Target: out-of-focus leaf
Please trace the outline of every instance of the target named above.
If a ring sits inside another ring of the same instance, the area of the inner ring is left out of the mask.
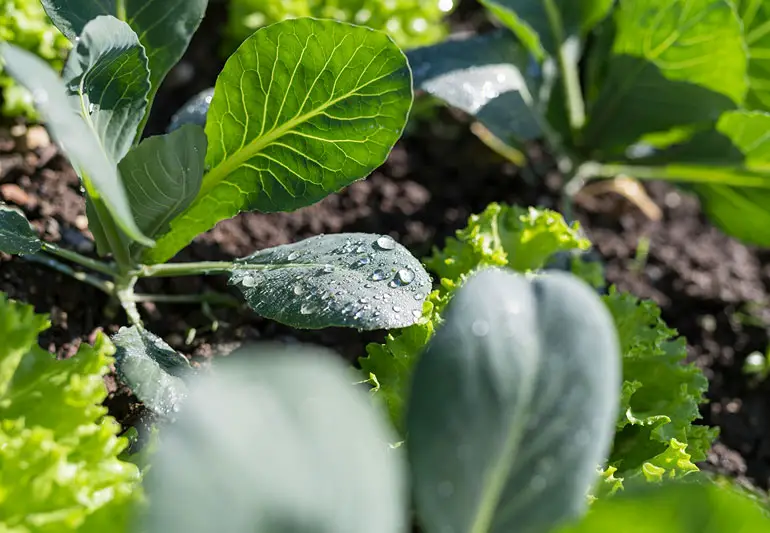
[[[764,0],[732,0],[743,23],[745,38],[749,51],[749,90],[746,100],[747,108],[762,110],[770,112],[770,30],[770,3]]]
[[[35,230],[32,228],[24,214],[19,210],[0,202],[0,251],[10,254],[31,254],[40,250],[42,245]]]

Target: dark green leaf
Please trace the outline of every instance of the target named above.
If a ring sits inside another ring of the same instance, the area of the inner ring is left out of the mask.
[[[738,12],[744,25],[745,39],[749,49],[749,92],[746,99],[747,108],[770,111],[770,30],[770,4],[765,0],[734,0]]]
[[[137,35],[146,50],[149,62],[151,87],[150,96],[151,100],[169,71],[181,58],[205,13],[208,0],[42,0],[44,8],[56,26],[73,42],[80,36],[88,22],[100,15],[111,15],[128,23]]]
[[[608,14],[615,0],[550,0],[554,10],[554,16],[549,16],[548,9],[549,0],[482,0],[480,1],[509,28],[513,31],[535,56],[541,59],[547,53],[554,56],[567,38],[587,33]]]
[[[652,485],[640,490],[600,500],[592,505],[591,512],[576,525],[560,529],[558,533],[648,533],[652,532],[679,533],[756,533],[770,530],[770,521],[765,510],[758,504],[738,492],[738,488],[724,488],[708,482],[666,485]]]
[[[117,223],[132,239],[147,245],[152,245],[152,241],[143,236],[133,219],[124,188],[119,176],[115,163],[108,157],[94,131],[72,107],[67,91],[56,73],[44,62],[31,53],[7,43],[0,43],[0,56],[5,62],[5,70],[32,93],[36,108],[43,118],[52,137],[59,144],[82,179],[89,196],[104,202]]]
[[[710,127],[724,111],[734,109],[743,102],[747,89],[747,57],[740,21],[731,6],[723,0],[646,0],[634,2],[621,2],[616,14],[616,35],[603,86],[595,105],[590,111],[590,119],[584,134],[584,144],[591,150],[622,149],[645,134],[665,132],[677,127],[698,126]]]
[[[149,331],[132,326],[122,328],[112,339],[116,346],[116,368],[119,376],[132,390],[137,397],[151,410],[162,415],[173,416],[180,408],[187,395],[187,385],[185,380],[192,372],[189,362],[158,337]]]
[[[169,134],[147,138],[127,155],[120,163],[119,169],[127,190],[130,203],[134,217],[139,227],[146,235],[153,237],[166,230],[170,221],[192,202],[199,190],[204,170],[204,161],[207,141],[203,128],[193,125],[186,125]]]
[[[497,32],[465,39],[448,41],[434,46],[415,49],[407,54],[413,73],[415,86],[474,116],[481,122],[497,137],[506,142],[534,140],[542,136],[541,124],[543,120],[537,101],[539,84],[528,72],[533,67],[529,54],[509,33]]]
[[[365,392],[351,385],[353,376],[337,356],[319,348],[279,348],[272,346],[257,346],[232,354],[215,366],[211,375],[196,383],[177,422],[166,428],[146,480],[151,506],[142,530],[151,533],[182,531],[187,533],[244,532],[396,533],[406,531],[408,499],[405,466],[400,450],[388,448],[394,437],[383,421],[385,416],[374,409]]]
[[[0,252],[4,252],[10,254],[30,254],[38,252],[42,246],[37,234],[30,224],[25,216],[20,210],[8,206],[0,201]]]
[[[587,285],[568,274],[554,273],[532,279],[490,268],[470,278],[449,303],[444,316],[446,320],[416,364],[407,415],[407,443],[418,513],[426,531],[542,533],[584,511],[587,492],[596,478],[596,467],[606,459],[614,432],[621,380],[619,347],[613,322],[601,300]]]
[[[67,61],[62,76],[62,81],[68,89],[73,107],[78,111],[100,141],[103,150],[115,166],[126,155],[133,142],[147,105],[147,97],[150,87],[146,56],[137,36],[129,25],[113,17],[101,16],[88,22]]]
[[[173,115],[171,122],[167,129],[170,132],[175,130],[186,124],[193,124],[205,127],[207,115],[214,92],[214,88],[209,88],[199,93],[186,102],[179,111]]]
[[[305,240],[260,251],[240,261],[240,266],[231,274],[230,283],[240,289],[252,309],[260,315],[295,327],[311,329],[339,326],[352,327],[365,330],[401,328],[415,323],[422,315],[422,305],[431,289],[431,280],[419,261],[390,237],[360,233],[315,236]]]
[[[403,130],[411,104],[411,77],[406,59],[396,45],[383,33],[334,21],[302,18],[278,23],[259,30],[243,44],[227,62],[217,81],[206,124],[209,143],[206,163],[211,169],[204,178],[202,188],[195,202],[171,224],[171,229],[145,257],[150,263],[167,260],[200,233],[244,210],[287,211],[311,204],[367,175],[383,162]]]

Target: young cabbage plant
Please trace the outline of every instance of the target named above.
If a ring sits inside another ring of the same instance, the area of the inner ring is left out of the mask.
[[[60,77],[38,58],[9,43],[0,43],[0,55],[8,73],[29,90],[51,134],[78,173],[85,193],[90,228],[101,256],[113,258],[110,262],[89,258],[40,240],[20,211],[0,206],[0,252],[25,255],[93,285],[119,300],[133,324],[142,329],[136,302],[231,301],[227,295],[154,295],[137,293],[136,284],[146,277],[226,274],[256,313],[299,328],[342,326],[369,329],[405,327],[417,321],[431,280],[417,259],[388,235],[355,234],[325,235],[266,250],[230,262],[166,263],[199,234],[242,211],[283,212],[307,206],[365,176],[383,162],[404,129],[412,101],[411,73],[404,55],[386,34],[344,23],[306,18],[277,23],[256,32],[229,58],[217,80],[206,125],[185,124],[170,133],[141,140],[143,128],[160,83],[185,50],[204,13],[207,0],[165,2],[160,0],[91,2],[68,0],[43,0],[48,15],[75,46]]]
[[[161,430],[162,441],[146,480],[151,503],[143,531],[252,531],[399,532],[408,530],[407,486],[413,489],[417,519],[423,532],[544,532],[581,514],[587,505],[586,495],[598,478],[596,468],[606,459],[613,434],[620,387],[620,360],[614,327],[604,306],[589,286],[568,274],[556,273],[533,279],[491,268],[469,279],[448,306],[447,319],[418,362],[411,389],[405,446],[391,446],[396,436],[364,391],[351,385],[356,376],[336,358],[315,350],[244,349],[212,367],[210,375],[191,381],[190,394],[175,424]]]
[[[408,57],[414,73],[416,87],[472,115],[500,142],[514,148],[532,140],[544,140],[566,176],[565,207],[588,179],[629,176],[640,179],[661,179],[679,184],[698,194],[711,220],[730,234],[751,243],[770,246],[770,143],[765,134],[770,128],[770,22],[770,3],[759,0],[480,0],[506,29],[409,51]]]

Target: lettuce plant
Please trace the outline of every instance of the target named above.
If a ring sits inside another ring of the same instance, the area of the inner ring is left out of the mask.
[[[629,176],[641,179],[661,179],[681,184],[698,194],[711,220],[730,234],[753,244],[770,245],[770,181],[767,132],[770,120],[770,3],[757,0],[546,0],[540,2],[515,0],[480,0],[506,29],[488,34],[414,50],[409,55],[417,87],[473,115],[502,142],[515,147],[532,140],[544,140],[566,177],[565,196],[568,200],[590,179]]]
[[[587,491],[599,480],[595,467],[605,461],[611,442],[621,388],[619,345],[611,317],[591,287],[562,271],[534,278],[490,268],[469,278],[447,307],[444,321],[415,366],[405,418],[409,437],[403,446],[390,445],[395,436],[379,406],[350,383],[354,378],[338,357],[323,350],[306,347],[245,347],[213,366],[211,374],[194,380],[187,405],[175,424],[162,430],[164,437],[145,482],[151,504],[141,518],[143,532],[273,531],[405,533],[416,522],[424,533],[570,532],[661,531],[683,533],[766,530],[770,523],[757,504],[703,478],[689,484],[634,491],[594,503],[586,517]]]
[[[704,459],[718,430],[692,424],[699,416],[698,407],[707,388],[707,380],[696,366],[683,364],[686,354],[686,342],[662,321],[659,308],[652,301],[642,301],[612,288],[601,298],[614,322],[623,359],[623,376],[615,438],[605,474],[606,483],[600,487],[597,496],[639,481],[681,477],[698,470],[694,463]],[[483,213],[471,216],[467,227],[457,232],[457,238],[448,239],[444,249],[436,249],[425,263],[440,279],[439,288],[430,294],[424,308],[424,315],[419,323],[389,334],[384,344],[370,344],[367,348],[368,355],[359,361],[365,376],[374,386],[373,391],[387,406],[393,423],[405,433],[405,409],[408,386],[421,353],[444,320],[444,309],[468,277],[479,271],[491,268],[507,268],[524,274],[535,275],[554,266],[560,254],[568,254],[570,270],[595,287],[605,284],[599,264],[583,262],[579,253],[590,248],[590,242],[580,236],[578,224],[567,225],[559,214],[548,210],[491,204]]]
[[[12,42],[44,59],[55,69],[60,69],[63,65],[70,43],[50,22],[39,0],[4,0],[0,5],[0,41]],[[0,61],[0,89],[2,93],[2,113],[9,117],[24,116],[35,119],[37,115],[32,104],[32,96],[28,91],[18,85],[4,72]]]
[[[10,74],[31,91],[48,128],[82,179],[90,228],[101,256],[111,256],[112,262],[93,259],[39,240],[21,212],[0,205],[0,251],[27,256],[91,284],[118,300],[144,340],[135,346],[142,350],[152,336],[143,329],[136,302],[230,301],[228,295],[154,295],[137,293],[136,286],[145,277],[225,274],[257,314],[297,327],[312,328],[339,326],[372,329],[405,327],[418,320],[431,280],[419,262],[390,236],[355,233],[314,237],[307,240],[260,251],[232,262],[166,263],[200,233],[245,210],[288,211],[307,206],[365,176],[383,162],[403,130],[412,102],[411,74],[405,56],[385,34],[345,23],[304,18],[281,22],[259,30],[246,40],[227,62],[216,83],[205,128],[187,123],[170,133],[141,140],[143,127],[159,84],[185,50],[204,13],[207,0],[122,2],[42,1],[53,22],[75,45],[60,77],[39,59],[9,43],[0,44],[0,53]],[[87,271],[75,270],[69,263],[76,263]]]
[[[106,409],[101,404],[108,394],[103,379],[109,368],[115,348],[104,335],[98,334],[94,346],[82,345],[75,357],[60,361],[37,345],[37,335],[49,327],[48,317],[34,314],[33,307],[10,301],[0,292],[0,531],[18,533],[43,533],[127,531],[136,504],[142,500],[138,468],[117,458],[127,445],[125,439],[117,437],[120,426],[106,414]]]

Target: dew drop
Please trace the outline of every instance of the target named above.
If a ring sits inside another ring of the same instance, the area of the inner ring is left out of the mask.
[[[478,337],[482,337],[486,336],[489,332],[490,327],[488,322],[481,320],[475,320],[473,323],[471,328],[474,335]]]
[[[370,261],[369,257],[363,257],[361,258],[360,258],[355,262],[354,266],[362,266],[366,265],[370,263]]]
[[[95,104],[90,102],[88,110],[90,116],[91,115],[94,113],[95,109]]]
[[[308,303],[303,303],[300,308],[300,313],[303,315],[308,315],[314,312],[316,309],[312,304]]]
[[[364,244],[359,244],[355,251],[357,253],[362,253],[366,251],[366,248]]]
[[[304,289],[300,284],[296,284],[293,288],[293,293],[298,296],[302,295],[304,293]]]
[[[382,269],[378,269],[374,271],[375,272],[371,275],[371,279],[374,281],[381,281],[386,278],[386,274]]]
[[[392,310],[396,313],[398,313],[402,311],[401,307],[394,305],[392,308]]]
[[[253,277],[249,275],[245,275],[241,280],[241,284],[245,287],[255,287],[257,284],[257,280]]]
[[[419,301],[423,299],[424,297],[425,296],[420,293],[418,293],[414,295],[414,299],[417,301]]]
[[[415,273],[411,269],[405,268],[399,270],[396,274],[395,281],[398,286],[404,286],[410,284],[415,278]]]
[[[422,314],[421,312],[417,310],[413,310],[412,313],[413,317],[417,319],[421,318]]]
[[[365,297],[363,297],[359,299],[359,303],[364,304],[368,303],[369,300]]]
[[[367,282],[364,286],[364,288],[370,289],[374,287],[372,284],[368,283]]]
[[[300,255],[300,253],[296,251],[292,251],[287,257],[288,262],[289,261],[293,261],[297,259]]]
[[[393,238],[389,236],[381,236],[375,241],[378,247],[384,250],[392,250],[395,248],[396,244]]]
[[[334,270],[332,265],[330,264],[325,264],[322,269],[324,273],[330,273]]]

